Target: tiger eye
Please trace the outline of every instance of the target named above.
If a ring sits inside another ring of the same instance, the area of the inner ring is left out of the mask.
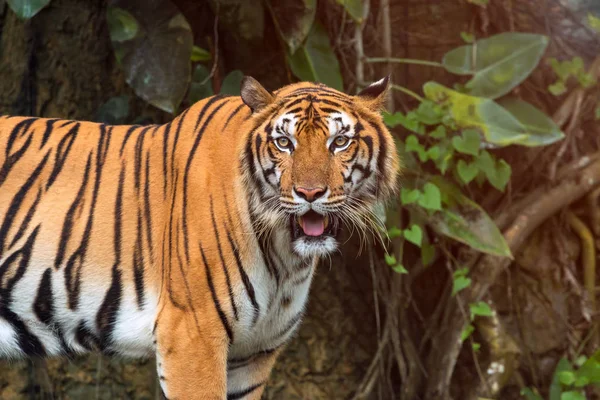
[[[334,142],[336,146],[341,147],[342,147],[348,143],[348,138],[343,136],[337,136]]]
[[[281,137],[277,139],[277,144],[282,148],[286,148],[289,146],[290,142],[288,138],[284,137]]]

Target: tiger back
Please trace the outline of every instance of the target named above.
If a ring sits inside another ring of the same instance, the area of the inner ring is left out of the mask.
[[[319,258],[339,249],[339,233],[344,227],[368,229],[374,203],[385,200],[395,191],[398,161],[392,138],[378,115],[388,86],[388,77],[372,85],[356,96],[349,96],[320,84],[298,83],[269,94],[254,78],[244,78],[240,96],[217,96],[198,102],[166,125],[112,126],[91,122],[25,117],[0,117],[0,356],[7,358],[72,355],[96,351],[133,357],[156,356],[158,375],[164,395],[171,399],[259,399],[276,359],[299,325]]]

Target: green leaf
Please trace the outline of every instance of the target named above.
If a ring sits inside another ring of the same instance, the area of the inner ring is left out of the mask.
[[[567,92],[567,87],[563,81],[558,81],[548,86],[548,91],[555,96],[559,96]]]
[[[35,15],[50,3],[50,0],[7,0],[6,2],[13,12],[22,20],[26,20],[31,18]]]
[[[465,327],[461,333],[461,341],[463,342],[473,333],[475,328],[474,327],[472,324],[469,324],[469,325]]]
[[[220,93],[228,95],[235,95],[239,96],[240,94],[241,82],[244,76],[244,74],[239,70],[233,70],[224,78],[221,86]]]
[[[425,130],[423,125],[418,120],[413,112],[410,112],[406,115],[400,112],[392,114],[384,112],[383,117],[384,122],[388,127],[393,128],[399,125],[401,125],[408,130],[416,133],[423,134]]]
[[[434,130],[429,133],[429,136],[436,139],[445,139],[446,137],[446,127],[443,125],[438,125]]]
[[[587,360],[588,359],[587,356],[583,355],[580,355],[574,362],[576,366],[581,367]]]
[[[472,95],[494,99],[505,95],[522,82],[533,70],[539,62],[549,42],[547,37],[539,34],[508,32],[496,35],[489,38],[477,40],[474,44],[462,46],[447,53],[444,57],[442,62],[445,68],[450,72],[462,75],[473,75],[473,78],[465,85]]]
[[[192,53],[190,59],[193,62],[206,61],[211,59],[211,55],[209,51],[206,50],[194,45],[192,48]]]
[[[391,239],[403,236],[402,235],[402,230],[395,226],[393,226],[387,230],[387,234],[390,239]]]
[[[192,104],[202,99],[209,97],[213,95],[212,83],[210,79],[210,72],[205,65],[200,64],[196,65],[188,93],[188,102]]]
[[[413,224],[410,229],[405,229],[403,232],[404,238],[408,241],[420,247],[422,242],[422,237],[423,233],[421,228],[418,224]]]
[[[471,278],[463,276],[458,276],[453,279],[452,296],[454,296],[459,292],[464,289],[470,286],[472,282]]]
[[[558,377],[561,383],[564,385],[570,386],[571,385],[575,382],[577,378],[574,371],[563,371],[559,372]]]
[[[461,191],[453,185],[440,177],[432,179],[443,192],[445,199],[445,206],[441,211],[429,216],[428,221],[431,227],[439,233],[466,244],[475,249],[489,254],[508,257],[512,258],[510,250],[504,238],[493,221],[481,207],[461,193]]]
[[[586,400],[585,396],[582,392],[578,391],[566,391],[568,392],[563,392],[561,395],[560,400]]]
[[[294,53],[288,56],[288,63],[293,73],[299,78],[305,81],[312,81],[321,82],[332,88],[339,90],[343,90],[343,85],[342,78],[337,58],[330,45],[328,35],[325,29],[319,22],[315,21],[304,44]]]
[[[481,346],[481,344],[476,342],[473,342],[472,345],[472,349],[476,352],[478,352],[480,350]]]
[[[573,386],[578,387],[583,387],[588,385],[589,383],[590,385],[590,381],[589,377],[585,376],[578,376],[574,383],[573,382]]]
[[[407,271],[403,265],[399,263],[393,266],[392,265],[392,269],[397,273],[404,274],[408,274],[408,269]]]
[[[364,18],[363,13],[363,6],[361,0],[336,0],[337,3],[343,6],[346,12],[353,18],[356,23],[362,23]]]
[[[489,317],[493,316],[493,312],[489,305],[486,302],[482,301],[481,301],[469,304],[470,313],[472,318],[475,316]]]
[[[475,41],[475,37],[474,34],[467,32],[462,31],[460,34],[460,35],[464,42],[468,43],[472,43]]]
[[[475,156],[477,156],[479,152],[480,142],[480,135],[477,130],[471,129],[466,129],[462,131],[462,136],[459,136],[452,138],[452,143],[454,148],[459,152],[465,154],[469,154]]]
[[[401,203],[404,205],[410,204],[415,202],[420,198],[421,194],[419,190],[417,189],[409,189],[402,187],[400,193]]]
[[[468,164],[463,160],[459,160],[456,167],[457,172],[460,179],[464,184],[468,184],[476,177],[479,172],[479,168],[476,162],[472,162]]]
[[[423,100],[419,105],[416,111],[414,112],[417,119],[421,122],[426,125],[436,125],[441,123],[444,112],[440,106],[433,102],[428,100]]]
[[[441,194],[439,188],[434,184],[429,182],[424,185],[422,194],[418,200],[418,204],[422,207],[429,210],[441,210]]]
[[[118,7],[108,7],[107,12],[107,20],[111,41],[116,42],[122,42],[130,40],[136,37],[139,31],[139,25],[135,17],[125,10]]]
[[[587,22],[588,26],[597,32],[600,33],[600,18],[597,17],[590,13],[588,13],[587,16]]]
[[[529,146],[545,145],[556,141],[564,136],[556,134],[554,130],[547,132],[542,129],[550,126],[543,125],[529,124],[530,120],[520,112],[512,108],[510,111],[492,100],[466,95],[447,88],[435,82],[427,82],[424,87],[424,92],[427,98],[436,101],[449,108],[450,114],[460,129],[473,128],[481,132],[487,142],[500,146],[506,146],[512,144],[517,144]],[[510,107],[514,104],[528,104],[526,103],[515,103],[511,101],[502,101]],[[530,118],[537,120],[539,116],[539,112]],[[529,106],[527,110],[533,110],[533,106]],[[542,142],[540,136],[546,137]],[[515,111],[517,115],[513,115],[511,111]],[[531,140],[530,136],[535,136]]]
[[[492,186],[501,191],[504,191],[506,185],[510,179],[511,173],[511,166],[504,160],[500,160],[495,166],[493,170],[488,169],[484,171],[488,180]]]
[[[549,400],[560,400],[562,392],[562,385],[560,382],[560,373],[563,371],[574,371],[569,362],[566,358],[561,358],[556,366],[555,371],[553,375],[553,379],[549,389]]]
[[[438,159],[439,159],[441,152],[440,147],[436,145],[435,145],[427,149],[426,153],[429,159],[434,160],[434,161]]]
[[[306,39],[314,22],[317,8],[316,5],[316,0],[289,0],[285,1],[269,0],[268,3],[273,20],[281,38],[286,43],[289,54],[294,54]]]
[[[398,262],[393,254],[385,254],[384,256],[386,264],[390,266],[392,266],[396,264]]]
[[[435,255],[435,246],[432,245],[427,243],[422,243],[421,248],[421,260],[423,265],[426,266],[432,265],[431,264],[434,259]]]
[[[520,392],[520,394],[526,398],[526,400],[543,400],[542,396],[541,396],[536,392],[535,392],[530,388],[522,388]]]
[[[129,96],[124,95],[124,96],[113,97],[101,106],[96,115],[95,121],[111,125],[117,125],[124,124],[126,119],[129,114]]]
[[[600,120],[600,105],[597,105],[594,112],[594,116],[595,120]]]
[[[134,90],[137,95],[154,106],[172,114],[176,113],[190,83],[191,67],[190,59],[192,51],[193,41],[192,31],[186,19],[169,0],[158,0],[150,2],[134,2],[123,0],[114,0],[113,5],[122,11],[116,12],[114,7],[109,8],[107,16],[110,20],[119,14],[118,23],[110,23],[112,45],[122,68],[127,82]],[[136,21],[138,28],[129,27],[124,32],[122,27],[134,24],[130,21]],[[132,17],[124,19],[121,17],[128,14]],[[123,41],[127,36],[132,39]]]
[[[586,360],[576,373],[580,377],[586,377],[590,383],[596,384],[600,383],[600,350],[596,350],[596,352]]]
[[[534,147],[535,146],[544,146],[553,143],[564,138],[565,135],[550,117],[529,103],[513,97],[506,97],[497,102],[514,117],[524,128],[523,132],[526,132],[526,137],[518,142],[519,145]]]

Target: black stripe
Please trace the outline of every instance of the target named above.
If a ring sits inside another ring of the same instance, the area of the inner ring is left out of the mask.
[[[231,120],[231,119],[246,105],[242,103],[228,116],[225,123],[223,127],[223,132],[227,127],[228,125]]]
[[[254,391],[263,385],[264,385],[265,381],[260,383],[256,384],[249,387],[248,388],[241,391],[230,393],[227,394],[227,400],[234,400],[241,399]]]
[[[100,339],[96,336],[94,332],[86,326],[83,320],[78,323],[75,333],[75,338],[78,343],[88,351],[96,351],[100,349]]]
[[[87,187],[90,171],[92,154],[89,154],[84,173],[83,181],[73,202],[68,210],[64,221],[57,253],[54,263],[55,268],[58,269],[62,263],[65,256],[66,247],[70,237],[74,223],[75,216],[78,210],[82,205],[83,198]]]
[[[137,125],[133,125],[129,127],[130,128],[126,131],[120,150],[120,155],[123,155],[124,149],[126,145],[134,130],[135,130],[141,126]]]
[[[211,105],[218,100],[229,96],[219,94],[219,95],[214,96],[207,100],[199,114],[196,122],[194,128],[194,132],[196,132],[205,114]]]
[[[137,228],[136,232],[137,232],[133,255],[133,261],[134,283],[138,306],[139,309],[142,309],[144,302],[144,264],[142,230],[142,219],[140,210],[138,208]]]
[[[146,233],[149,251],[151,259],[154,259],[153,247],[152,230],[152,222],[150,200],[150,173],[149,169],[150,157],[150,152],[148,151],[146,155],[145,175],[144,194],[144,208],[146,227]]]
[[[215,307],[220,319],[229,339],[230,344],[234,342],[233,332],[225,314],[222,309],[216,293],[212,279],[212,276],[201,244],[199,244],[200,253],[204,264],[207,281]]]
[[[47,268],[43,273],[34,303],[33,308],[38,319],[46,325],[51,325],[53,320],[54,312],[54,303],[52,287],[52,268]]]
[[[274,337],[270,338],[270,342],[275,342],[281,338],[286,335],[296,327],[301,319],[304,311],[299,311],[295,316],[291,318],[285,328],[278,332]]]
[[[7,147],[5,151],[6,157],[2,166],[0,169],[0,186],[6,181],[7,176],[11,169],[16,163],[24,154],[30,145],[32,141],[33,135],[30,135],[23,145],[14,153],[12,151],[13,141],[16,139],[18,131],[23,127],[26,132],[35,120],[35,119],[32,120],[26,120],[19,123],[13,130],[10,135],[9,141]]]
[[[226,280],[231,306],[233,310],[235,320],[239,320],[237,308],[233,294],[229,273],[224,258],[222,249],[218,230],[215,218],[213,199],[211,194],[210,196],[210,208],[212,223],[215,235],[219,257],[220,258],[223,270]]]
[[[168,143],[168,139],[170,131],[172,125],[172,121],[165,125],[165,131],[163,135],[163,163],[163,198],[166,199],[167,179],[167,163]]]
[[[187,114],[191,108],[188,108],[180,115],[177,128],[175,134],[173,142],[173,147],[171,153],[171,178],[172,182],[174,180],[175,166],[175,153],[181,129],[184,121]]]
[[[54,159],[54,164],[53,169],[50,175],[46,184],[46,190],[49,189],[62,170],[67,157],[71,149],[78,132],[80,124],[78,123],[74,125],[60,141],[57,147]]]
[[[2,224],[0,227],[0,257],[3,255],[5,242],[7,238],[9,229],[11,228],[13,222],[17,215],[21,205],[25,197],[41,173],[49,157],[49,152],[38,165],[23,185],[15,195],[7,211]]]
[[[51,134],[54,130],[54,129],[53,125],[58,121],[60,120],[56,119],[48,119],[50,120],[46,120],[46,128],[44,132],[42,140],[40,144],[40,149],[46,144]]]
[[[186,261],[190,263],[189,250],[188,230],[187,223],[187,202],[188,180],[192,162],[205,130],[214,116],[230,99],[226,99],[217,106],[204,121],[201,128],[196,134],[196,138],[189,154],[184,172],[183,191],[183,209],[182,216],[183,224],[184,242]],[[207,103],[203,109],[196,125],[197,125],[208,108],[208,106],[218,99],[220,97],[216,96],[207,102]]]
[[[96,322],[100,336],[100,346],[103,351],[108,350],[111,340],[111,335],[116,321],[117,315],[120,305],[122,293],[121,272],[116,263],[112,269],[112,274],[111,285],[100,308],[96,317]]]
[[[147,126],[139,133],[135,148],[135,158],[134,169],[135,187],[139,196],[140,182],[141,178],[140,174],[142,166],[143,144],[146,134],[151,127],[152,126]]]
[[[384,164],[386,160],[387,154],[387,147],[384,135],[380,126],[372,121],[368,120],[367,121],[372,128],[376,130],[378,136],[379,144],[379,150],[377,162],[377,170],[378,176],[385,176],[386,171],[384,167]]]
[[[42,196],[42,191],[38,190],[37,196],[22,222],[20,227],[18,231],[11,242],[9,246],[10,247],[14,246],[19,239],[24,235],[38,206]]]

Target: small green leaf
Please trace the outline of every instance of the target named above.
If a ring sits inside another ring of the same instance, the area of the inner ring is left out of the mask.
[[[392,269],[396,272],[402,274],[408,274],[408,272],[402,264],[399,263],[393,266],[392,265]]]
[[[429,136],[436,139],[445,139],[447,134],[446,131],[446,127],[443,125],[438,125],[434,130],[429,133]]]
[[[287,58],[290,67],[295,76],[305,81],[321,82],[332,88],[339,90],[343,90],[343,83],[338,60],[330,44],[329,37],[326,30],[319,22],[315,21],[303,45]]]
[[[390,114],[384,111],[383,116],[384,123],[391,128],[401,125],[408,130],[419,134],[423,134],[425,130],[423,125],[418,120],[413,112],[410,112],[406,115],[400,112]]]
[[[483,169],[490,184],[500,191],[504,191],[506,185],[510,179],[511,173],[511,167],[505,160],[500,160],[494,165],[493,169],[487,168]]]
[[[50,3],[50,0],[7,0],[6,2],[13,12],[22,20],[26,20],[31,18],[35,15]]]
[[[552,382],[549,389],[549,400],[560,400],[562,391],[562,385],[560,382],[559,376],[562,371],[574,371],[569,362],[566,358],[561,358],[558,363],[555,369],[553,376]]]
[[[361,0],[336,0],[337,3],[343,6],[348,15],[354,19],[356,23],[362,23],[364,18],[363,13],[363,6]]]
[[[242,78],[243,80],[244,75],[241,71],[237,70],[233,70],[224,78],[221,86],[220,93],[230,95],[240,95],[241,84]]]
[[[434,184],[429,182],[424,185],[422,194],[418,200],[418,204],[422,207],[426,209],[433,210],[441,210],[441,194],[439,188]]]
[[[573,382],[573,386],[578,387],[583,387],[588,385],[589,383],[590,385],[590,381],[589,377],[585,376],[578,376],[574,383]]]
[[[555,96],[559,96],[567,92],[567,87],[563,81],[558,81],[548,86],[548,91]]]
[[[116,42],[122,42],[131,40],[136,37],[139,31],[139,25],[135,17],[127,11],[118,7],[108,7],[107,12],[107,20],[111,41]]]
[[[432,265],[431,264],[434,259],[435,255],[435,246],[432,245],[427,243],[422,243],[421,248],[421,260],[423,265],[426,266]]]
[[[435,160],[439,159],[441,150],[440,151],[440,147],[436,145],[435,145],[427,149],[426,153],[427,157],[431,160]]]
[[[600,18],[599,18],[595,16],[591,13],[588,13],[587,16],[587,24],[594,30],[599,33],[600,33]]]
[[[472,155],[477,156],[479,152],[480,142],[480,135],[476,130],[472,129],[464,129],[460,138],[459,136],[452,138],[452,143],[454,148],[459,152]]]
[[[469,324],[469,325],[465,327],[461,333],[461,341],[463,342],[473,333],[475,328],[474,327],[472,324]]]
[[[401,188],[400,196],[402,205],[407,205],[415,202],[420,198],[421,194],[419,190],[417,189],[412,189],[412,190],[405,188]]]
[[[460,34],[460,35],[464,42],[469,43],[469,44],[474,42],[475,41],[475,37],[474,34],[467,32],[462,31]]]
[[[476,177],[479,172],[479,168],[476,162],[474,162],[467,164],[464,160],[460,159],[457,164],[456,169],[460,179],[464,184],[468,184]]]
[[[520,394],[526,398],[526,400],[543,400],[543,398],[536,392],[535,392],[530,388],[522,388],[520,392]]]
[[[415,113],[417,119],[421,122],[426,125],[436,125],[441,123],[443,115],[445,114],[440,106],[433,102],[429,100],[423,100],[419,105]]]
[[[390,266],[392,266],[396,264],[398,262],[393,254],[385,254],[384,256],[386,264]]]
[[[486,302],[482,301],[481,301],[469,304],[470,313],[472,318],[475,316],[489,317],[493,316],[493,312],[489,305]]]
[[[472,349],[476,352],[478,352],[479,351],[481,347],[480,343],[474,342],[472,344]]]
[[[574,364],[579,367],[580,367],[586,362],[588,358],[584,355],[580,355],[575,361]]]
[[[561,371],[558,375],[560,382],[564,385],[571,386],[576,380],[577,379],[574,371]]]
[[[419,225],[413,224],[410,229],[405,229],[403,232],[404,238],[408,241],[420,247],[422,242],[422,235],[423,235],[421,227]]]
[[[576,76],[579,83],[583,88],[587,89],[593,87],[597,82],[596,78],[593,75],[583,72]]]
[[[402,235],[402,230],[395,226],[393,226],[387,230],[387,234],[390,239],[391,239],[403,236]]]
[[[566,391],[568,392],[563,392],[561,395],[560,400],[586,400],[586,398],[584,394],[578,391]]]
[[[192,48],[192,53],[190,59],[193,62],[206,61],[211,59],[211,53],[206,50],[194,45]]]
[[[470,286],[472,282],[471,278],[463,276],[458,276],[453,279],[452,297],[453,296],[454,296],[459,292],[464,289]]]
[[[494,99],[505,95],[523,81],[533,70],[539,62],[549,42],[546,36],[528,33],[506,32],[484,39],[477,40],[474,44],[462,46],[447,53],[444,57],[442,62],[446,69],[450,72],[462,75],[473,75],[473,77],[466,85],[472,95]]]

